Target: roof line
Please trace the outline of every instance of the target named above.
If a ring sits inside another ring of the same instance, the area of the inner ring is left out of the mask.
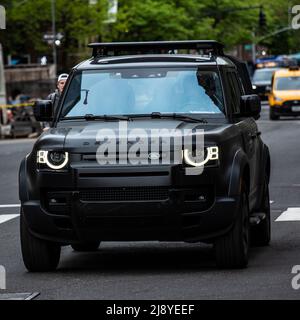
[[[87,46],[92,48],[94,57],[98,56],[119,55],[123,55],[122,53],[126,52],[137,53],[139,54],[144,53],[168,53],[168,52],[183,49],[198,50],[208,50],[211,54],[216,55],[224,55],[223,51],[224,45],[214,40],[193,40],[189,41],[161,41],[139,42],[122,42],[100,43],[92,43]],[[166,52],[161,52],[163,51],[168,51]]]

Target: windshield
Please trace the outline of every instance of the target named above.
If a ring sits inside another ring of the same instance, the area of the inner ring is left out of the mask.
[[[256,70],[253,77],[253,82],[269,82],[271,83],[272,76],[273,74],[277,69],[273,69],[275,70]]]
[[[300,90],[300,77],[292,76],[294,77],[287,77],[277,78],[276,83],[276,90],[296,90]]]
[[[169,113],[191,113],[195,114],[199,113],[220,114],[224,113],[224,108],[222,91],[219,77],[217,73],[212,71],[200,71],[196,69],[154,68],[140,69],[129,69],[97,71],[84,71],[76,74],[72,80],[63,103],[61,117],[69,117],[84,116],[88,114],[99,115],[123,115],[150,114],[154,112]]]

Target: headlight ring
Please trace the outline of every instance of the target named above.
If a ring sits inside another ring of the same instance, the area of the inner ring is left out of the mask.
[[[185,163],[191,166],[196,167],[201,167],[208,163],[209,161],[214,160],[218,160],[219,158],[219,148],[215,146],[216,147],[207,147],[207,154],[205,159],[201,162],[195,162],[190,156],[190,151],[189,149],[185,149],[184,152],[184,159]]]
[[[51,169],[55,170],[59,170],[65,168],[69,161],[69,156],[68,152],[58,151],[49,151],[39,150],[37,156],[37,163],[41,164],[45,164]]]

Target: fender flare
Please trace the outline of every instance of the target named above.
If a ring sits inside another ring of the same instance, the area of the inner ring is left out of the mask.
[[[266,172],[268,180],[267,182],[269,183],[270,179],[271,171],[271,159],[269,150],[268,146],[264,144],[263,149],[262,164],[263,162],[263,172]]]
[[[27,171],[26,166],[27,162],[27,158],[24,158],[21,163],[20,165],[19,172],[19,198],[21,202],[22,203],[26,201],[28,201],[29,198],[27,186]]]
[[[229,187],[228,194],[230,197],[234,196],[238,196],[240,193],[241,181],[241,177],[244,177],[245,173],[246,175],[246,182],[247,190],[251,189],[250,188],[250,168],[247,156],[243,150],[242,149],[238,149],[235,154],[234,157],[231,170]]]

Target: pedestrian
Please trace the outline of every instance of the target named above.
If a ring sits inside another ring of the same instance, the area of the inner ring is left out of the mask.
[[[60,97],[62,93],[67,80],[69,75],[65,73],[60,75],[59,75],[57,83],[57,89],[47,97],[47,100],[51,100],[53,105],[53,114],[55,114],[56,108]]]
[[[48,94],[47,100],[51,100],[52,101],[53,109],[53,114],[55,114],[57,105],[60,97],[62,93],[67,80],[69,76],[69,75],[65,73],[60,75],[59,76],[57,82],[57,87],[55,91],[49,95]],[[44,131],[48,130],[50,128],[50,124],[45,122],[44,121],[41,125]]]

